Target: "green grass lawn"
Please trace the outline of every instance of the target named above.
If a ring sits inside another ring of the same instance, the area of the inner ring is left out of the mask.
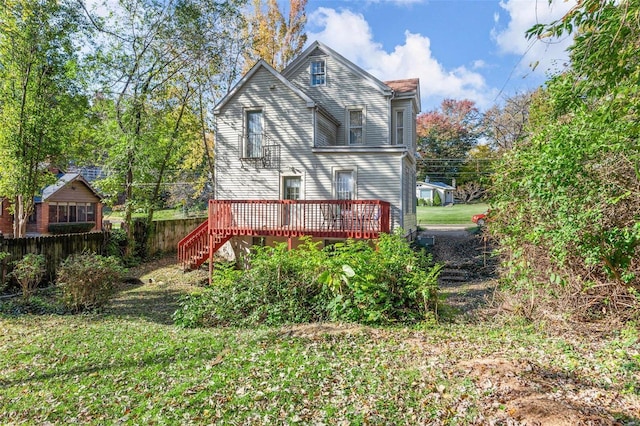
[[[471,221],[471,217],[476,214],[486,212],[488,208],[488,204],[484,203],[478,203],[476,204],[456,204],[451,206],[441,207],[417,207],[417,220],[419,225],[461,224],[470,225],[475,225]]]
[[[182,209],[178,208],[179,209],[165,209],[154,211],[154,220],[159,220],[180,219],[190,217],[207,217],[207,210],[197,210],[193,209],[188,211],[186,214]],[[123,220],[124,216],[124,211],[110,211],[104,215],[104,220],[108,220],[114,222],[119,222]],[[147,213],[143,212],[134,212],[132,216],[135,218],[146,218]]]
[[[171,276],[140,276],[140,284],[125,286],[112,304],[101,314],[0,316],[0,424],[308,424],[489,424],[509,424],[527,415],[523,410],[531,402],[535,413],[545,412],[544,404],[562,400],[562,416],[589,412],[588,421],[610,418],[629,424],[637,419],[640,402],[640,347],[637,329],[605,326],[596,336],[571,324],[566,329],[497,316],[468,323],[447,322],[420,327],[373,328],[344,324],[316,324],[295,327],[242,329],[182,329],[170,324],[177,294],[193,290],[175,281],[186,275],[177,272]],[[553,424],[548,418],[539,424]]]

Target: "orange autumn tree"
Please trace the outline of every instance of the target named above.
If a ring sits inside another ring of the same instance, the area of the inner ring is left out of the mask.
[[[439,108],[418,115],[417,122],[418,150],[421,156],[421,160],[418,165],[418,177],[421,179],[427,177],[450,184],[456,178],[460,168],[470,150],[475,146],[481,134],[481,115],[473,100],[464,100],[444,99]]]
[[[300,53],[307,39],[304,29],[306,22],[306,9],[307,0],[289,0],[289,11],[287,20],[279,7],[277,0],[252,0],[252,11],[247,18],[247,38],[250,44],[244,56],[245,62],[245,72],[253,66],[258,59],[262,59],[280,72],[296,55]]]

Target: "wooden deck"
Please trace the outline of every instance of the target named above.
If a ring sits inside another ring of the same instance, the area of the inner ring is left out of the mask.
[[[378,200],[209,200],[208,219],[178,244],[178,259],[186,269],[199,266],[233,236],[274,236],[292,238],[306,235],[323,238],[338,238],[373,239],[378,237],[380,233],[388,233],[390,229],[390,203]]]

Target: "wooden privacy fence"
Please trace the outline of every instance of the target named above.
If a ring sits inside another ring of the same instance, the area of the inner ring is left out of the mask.
[[[153,221],[148,228],[144,222],[134,222],[134,232],[137,244],[144,246],[144,250],[143,257],[152,256],[162,253],[175,252],[181,239],[204,221],[207,217],[197,217],[193,218],[175,219]]]
[[[8,273],[12,268],[11,262],[21,259],[27,254],[31,253],[45,255],[46,261],[46,274],[45,278],[51,280],[55,278],[57,267],[70,255],[85,252],[93,252],[99,254],[104,254],[106,244],[108,237],[108,233],[104,232],[91,232],[87,233],[38,236],[21,238],[3,238],[0,234],[0,252],[10,253],[8,257],[4,259],[2,267],[6,267]]]

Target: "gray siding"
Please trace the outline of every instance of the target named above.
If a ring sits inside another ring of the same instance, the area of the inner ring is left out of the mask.
[[[293,75],[289,76],[289,80],[306,92],[309,96],[320,104],[335,117],[342,122],[336,138],[336,145],[347,145],[348,120],[347,107],[363,107],[365,111],[365,144],[369,146],[389,145],[389,98],[384,95],[379,88],[374,86],[372,82],[357,74],[330,55],[310,55],[295,71]],[[326,68],[326,85],[311,87],[310,82],[310,62],[318,59],[324,59]]]
[[[312,168],[311,151],[313,144],[313,110],[306,106],[306,102],[265,69],[261,69],[245,84],[232,100],[225,105],[216,117],[216,198],[221,199],[280,199],[280,177],[283,171],[288,171],[292,174],[299,174],[290,168],[301,171]],[[243,134],[246,109],[263,109],[263,128],[267,144],[276,144],[280,146],[280,169],[265,169],[253,162],[240,159],[240,139]]]
[[[391,202],[392,228],[402,227],[407,231],[415,230],[415,162],[413,158],[415,150],[415,112],[412,99],[390,100],[373,81],[357,73],[340,61],[317,50],[326,62],[326,86],[311,87],[309,69],[313,54],[306,58],[287,78],[342,124],[336,127],[334,122],[309,106],[303,98],[264,67],[257,70],[219,110],[216,116],[216,139],[215,150],[216,172],[216,199],[282,199],[282,180],[284,176],[301,176],[301,198],[312,200],[335,199],[334,180],[336,171],[351,170],[355,172],[355,197],[360,200],[373,199]],[[245,125],[246,109],[261,109],[263,113],[263,128],[268,144],[277,144],[280,148],[280,160],[278,167],[266,168],[258,161],[241,159],[240,141]],[[348,125],[347,109],[353,106],[363,107],[365,111],[365,146],[352,149],[340,145],[346,145]],[[409,153],[403,157],[402,149],[388,146],[392,143],[391,114],[392,108],[403,108],[405,112],[405,144]]]

